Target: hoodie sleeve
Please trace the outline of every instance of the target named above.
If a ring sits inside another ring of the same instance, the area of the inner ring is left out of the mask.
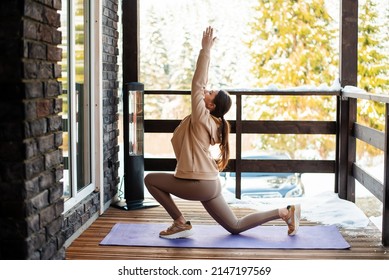
[[[201,121],[205,116],[209,116],[209,110],[205,108],[204,97],[204,90],[207,84],[208,80],[208,72],[210,61],[210,51],[202,49],[199,54],[194,75],[192,81],[191,95],[192,117],[192,122]]]

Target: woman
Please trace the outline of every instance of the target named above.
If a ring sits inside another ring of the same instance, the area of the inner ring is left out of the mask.
[[[185,118],[175,130],[171,141],[177,161],[176,169],[174,174],[160,173],[150,173],[145,178],[145,183],[150,193],[165,209],[173,220],[173,224],[166,230],[160,232],[160,237],[169,239],[184,238],[192,235],[192,225],[185,218],[172,199],[171,194],[184,199],[201,201],[207,212],[222,226],[232,234],[237,234],[272,220],[281,218],[288,224],[288,235],[295,235],[299,227],[300,211],[300,205],[293,205],[285,208],[253,213],[241,218],[237,218],[224,199],[221,193],[221,186],[218,175],[227,165],[229,158],[229,137],[230,128],[229,123],[224,119],[224,115],[229,111],[232,102],[228,93],[223,90],[215,91],[206,89],[210,59],[210,51],[216,39],[213,35],[213,28],[209,27],[203,32],[202,43],[202,48],[200,52],[192,82],[191,95],[191,114]],[[219,144],[220,154],[218,159],[213,159],[209,151],[210,145]]]

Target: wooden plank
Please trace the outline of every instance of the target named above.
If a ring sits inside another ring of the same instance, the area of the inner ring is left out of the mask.
[[[144,121],[144,132],[147,133],[173,133],[176,127],[180,124],[181,120],[154,120],[148,119]]]
[[[355,122],[353,132],[354,130],[354,137],[365,142],[366,143],[375,147],[381,150],[382,151],[384,151],[385,141],[384,136],[385,138],[385,136],[384,132],[356,123]]]
[[[353,166],[353,174],[356,180],[357,180],[368,190],[377,198],[382,202],[383,200],[383,184],[377,179],[363,169],[362,167],[355,163]]]
[[[247,95],[247,96],[254,95],[261,95],[265,96],[269,95],[296,96],[340,96],[340,90],[334,90],[326,91],[328,90],[319,91],[313,90],[315,91],[303,90],[287,90],[289,89],[282,90],[282,89],[274,91],[265,89],[253,89],[243,90],[231,89],[227,91],[232,95],[242,95],[240,96]],[[149,90],[145,89],[145,94],[150,95],[190,95],[190,90]]]
[[[334,173],[335,167],[335,162],[331,160],[248,160],[246,159],[241,161],[241,168],[242,172],[273,172],[280,173],[284,172],[311,173]]]
[[[269,121],[242,121],[243,128],[242,131],[243,133],[247,133],[280,134],[336,134],[336,123],[332,121]]]
[[[350,91],[345,92],[343,91],[341,95],[346,98],[351,98],[368,100],[378,102],[389,103],[389,93],[383,94],[375,93],[375,94],[356,92],[348,92]]]
[[[269,120],[265,121],[251,120],[240,121],[239,132],[243,133],[252,134],[256,133],[259,134],[331,134],[336,135],[336,122],[332,121],[273,121]],[[181,120],[166,120],[146,119],[144,125],[145,133],[172,133],[179,124]],[[231,132],[240,135],[237,131],[237,121],[229,120],[231,127]]]
[[[335,167],[335,161],[331,160],[255,160],[241,159],[239,166],[241,172],[275,172],[279,173],[281,172],[316,173],[334,173]],[[176,159],[170,158],[145,158],[145,171],[174,171],[176,164]],[[224,171],[229,172],[236,172],[236,168],[238,165],[236,159],[230,159],[229,164]]]
[[[174,171],[176,166],[177,162],[175,158],[145,158],[144,161],[145,167],[145,171]]]

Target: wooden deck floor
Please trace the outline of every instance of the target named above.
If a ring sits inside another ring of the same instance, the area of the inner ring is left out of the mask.
[[[149,259],[153,260],[160,259],[217,259],[221,260],[234,259],[266,259],[270,260],[287,259],[372,259],[376,260],[383,259],[389,259],[389,248],[382,247],[380,239],[382,233],[372,224],[363,229],[340,229],[341,233],[347,241],[351,245],[351,249],[341,250],[319,250],[245,249],[234,250],[228,249],[200,249],[144,247],[112,246],[100,246],[99,243],[109,232],[114,225],[119,222],[124,223],[170,222],[170,219],[162,207],[160,206],[151,208],[138,210],[128,211],[112,207],[110,208],[101,216],[68,247],[66,253],[66,259],[73,260],[118,260],[133,259],[144,260]],[[177,203],[185,215],[194,225],[204,223],[215,223],[205,211],[199,202],[193,202],[177,200]],[[237,208],[234,210],[239,217],[253,210]],[[314,223],[307,221],[302,221],[302,225],[314,225]],[[282,222],[274,221],[267,224],[276,225]]]

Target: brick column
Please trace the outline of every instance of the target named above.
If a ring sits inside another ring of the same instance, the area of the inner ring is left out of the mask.
[[[102,18],[103,30],[103,103],[104,125],[103,123],[104,144],[104,191],[105,195],[104,199],[104,203],[113,198],[117,193],[120,181],[118,172],[119,166],[119,160],[118,156],[119,148],[118,142],[119,130],[118,119],[119,121],[118,108],[119,101],[118,92],[118,73],[119,67],[117,62],[119,53],[118,44],[119,37],[118,28],[118,0],[103,0],[103,16]]]
[[[3,0],[0,4],[0,81],[1,85],[0,114],[0,259],[63,259],[65,255],[64,240],[61,234],[64,205],[62,196],[63,190],[60,180],[63,174],[62,153],[59,147],[62,143],[62,120],[59,114],[62,110],[62,103],[60,98],[61,86],[57,80],[61,72],[58,63],[61,59],[61,49],[57,47],[61,42],[61,35],[59,31],[60,17],[58,11],[61,7],[61,1]]]

